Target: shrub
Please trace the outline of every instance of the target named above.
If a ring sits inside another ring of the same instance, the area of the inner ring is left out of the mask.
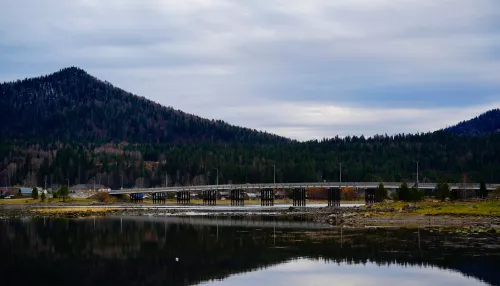
[[[34,200],[38,199],[38,190],[35,186],[35,188],[33,188],[32,193],[32,195],[31,195]]]
[[[436,184],[435,192],[435,196],[436,198],[441,200],[442,201],[446,200],[446,198],[451,198],[451,193],[449,185],[446,183],[441,183],[443,182]]]
[[[99,201],[100,202],[107,203],[116,202],[117,200],[118,199],[112,196],[108,194],[110,193],[104,192],[99,192],[90,198],[95,199]]]

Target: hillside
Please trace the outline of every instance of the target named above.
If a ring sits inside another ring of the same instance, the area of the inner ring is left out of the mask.
[[[466,178],[468,182],[500,182],[500,132],[485,132],[494,129],[499,111],[495,110],[451,128],[452,132],[439,131],[425,134],[364,137],[349,136],[319,141],[297,142],[281,137],[194,116],[131,94],[95,78],[78,68],[68,68],[54,74],[0,85],[0,184],[32,186],[53,185],[65,184],[69,178],[70,184],[97,182],[116,188],[140,186],[152,187],[165,185],[167,175],[169,185],[195,185],[215,183],[218,173],[220,183],[253,183],[274,181],[274,166],[276,166],[276,182],[340,181],[339,162],[342,162],[342,181],[416,181],[415,159],[419,161],[420,182],[459,182]],[[468,125],[475,126],[474,132],[454,132]],[[487,134],[483,136],[459,136],[455,134]]]
[[[458,124],[444,129],[444,131],[451,132],[457,135],[485,135],[500,132],[500,109],[493,109],[478,116],[472,119],[458,123]]]
[[[143,142],[156,143],[179,142],[233,142],[272,143],[288,141],[288,139],[250,129],[233,126],[224,122],[205,119],[169,107],[165,107],[139,96],[134,95],[95,78],[79,68],[70,67],[50,75],[13,82],[0,84],[0,121],[2,125],[0,140],[16,139],[38,141],[89,142]]]

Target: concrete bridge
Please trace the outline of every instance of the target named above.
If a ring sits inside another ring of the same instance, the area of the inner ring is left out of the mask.
[[[324,188],[327,192],[329,206],[340,206],[340,189],[346,187],[360,190],[364,190],[366,204],[373,204],[375,201],[375,190],[381,182],[307,182],[305,183],[277,183],[255,184],[235,184],[213,185],[185,186],[150,188],[141,188],[114,190],[108,192],[112,195],[128,194],[133,201],[142,201],[144,194],[151,194],[153,198],[153,203],[165,203],[167,193],[176,193],[177,204],[190,204],[191,193],[200,193],[203,199],[204,205],[215,205],[220,191],[230,191],[231,205],[244,205],[244,196],[243,191],[260,191],[261,206],[270,206],[274,205],[274,190],[279,189],[293,190],[293,206],[305,206],[306,202],[306,190],[309,188]],[[451,190],[478,190],[481,186],[475,183],[467,184],[449,184]],[[404,182],[383,182],[385,188],[394,190],[401,186]],[[420,183],[417,188],[431,190],[435,189],[437,184],[433,183]],[[486,184],[487,190],[493,190],[500,186],[500,184]],[[414,186],[410,182],[409,187]]]
[[[378,187],[381,182],[308,182],[304,183],[283,183],[235,184],[213,185],[183,186],[151,188],[139,188],[115,190],[111,190],[109,194],[123,194],[146,193],[162,193],[187,191],[192,192],[200,192],[210,190],[224,191],[237,190],[256,191],[264,189],[286,189],[319,188],[343,188],[345,187],[359,189],[374,189]],[[478,190],[480,185],[477,183],[462,184],[448,184],[451,190],[465,189],[470,190]],[[385,189],[397,189],[404,183],[402,182],[383,182]],[[418,189],[435,189],[437,184],[435,183],[418,183]],[[486,188],[489,190],[495,190],[500,184],[486,184]],[[408,187],[412,187],[415,183],[408,183]]]

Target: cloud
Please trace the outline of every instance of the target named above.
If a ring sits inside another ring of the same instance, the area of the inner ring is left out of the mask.
[[[500,6],[497,0],[445,0],[427,1],[405,0],[358,0],[342,1],[260,0],[245,2],[222,0],[149,1],[121,0],[108,1],[86,0],[65,1],[61,0],[20,0],[3,2],[0,14],[0,80],[11,80],[53,72],[63,67],[75,65],[122,88],[164,104],[206,117],[223,119],[235,124],[262,129],[301,139],[318,138],[338,135],[410,132],[435,130],[499,106],[497,101],[500,80]]]
[[[378,285],[395,285],[403,283],[405,285],[481,285],[485,284],[474,278],[466,277],[458,272],[442,269],[430,267],[405,266],[394,264],[389,266],[384,265],[380,266],[373,263],[358,264],[346,263],[335,263],[305,259],[298,259],[293,261],[287,262],[258,271],[250,272],[243,275],[233,275],[221,281],[212,281],[203,283],[203,285],[254,285],[256,280],[265,285]]]

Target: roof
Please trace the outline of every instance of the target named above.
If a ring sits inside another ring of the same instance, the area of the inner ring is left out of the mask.
[[[33,188],[27,187],[20,187],[19,190],[20,193],[23,194],[31,194],[33,190]]]
[[[85,190],[94,189],[94,184],[78,184],[71,187],[70,190],[74,191],[77,190]],[[95,184],[95,189],[106,189],[108,188],[104,185],[100,184]]]

